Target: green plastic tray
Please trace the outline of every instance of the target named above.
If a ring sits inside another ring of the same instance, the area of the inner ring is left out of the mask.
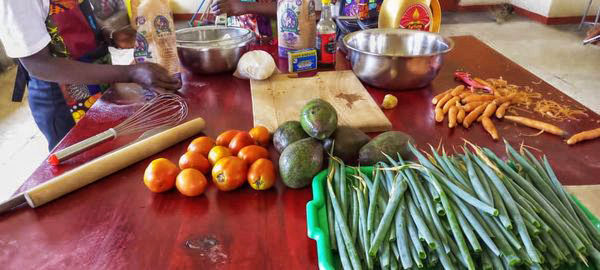
[[[312,184],[313,200],[309,201],[306,206],[307,216],[307,227],[308,237],[316,241],[319,269],[324,270],[328,270],[341,269],[339,259],[336,253],[331,252],[329,236],[329,229],[327,217],[327,210],[325,204],[325,197],[327,169],[317,174],[313,179]],[[576,197],[571,195],[577,205],[583,210],[586,215],[592,222],[596,228],[600,229],[600,220],[589,211]],[[360,170],[364,173],[368,175],[372,174],[373,167],[361,167]],[[355,169],[346,167],[347,174],[355,174]],[[594,269],[593,267],[583,268],[584,269]]]

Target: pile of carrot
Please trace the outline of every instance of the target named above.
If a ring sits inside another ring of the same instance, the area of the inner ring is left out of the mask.
[[[435,120],[442,123],[446,115],[448,116],[448,124],[449,128],[453,128],[460,124],[467,129],[475,122],[481,122],[485,130],[491,135],[494,140],[499,140],[498,132],[494,124],[490,119],[494,116],[499,119],[503,118],[508,108],[513,101],[515,94],[503,96],[497,91],[493,94],[479,93],[466,89],[464,85],[459,85],[435,96],[431,101],[435,106]],[[555,128],[560,129],[553,126],[552,130]]]
[[[525,117],[519,116],[505,115],[509,107],[518,102],[517,93],[506,94],[500,91],[494,91],[493,94],[466,89],[464,85],[459,85],[435,96],[431,101],[435,106],[435,118],[436,122],[443,122],[446,116],[448,120],[448,127],[453,128],[460,124],[465,128],[469,128],[474,122],[481,122],[483,127],[495,141],[499,139],[499,135],[496,127],[491,118],[495,117],[499,119],[503,119],[548,133],[563,137],[567,136],[567,132],[555,125],[541,121]],[[565,142],[570,145],[586,140],[594,139],[600,137],[600,128],[596,129],[590,130],[575,134]],[[492,85],[483,80],[476,78],[481,83],[486,83],[493,88]]]

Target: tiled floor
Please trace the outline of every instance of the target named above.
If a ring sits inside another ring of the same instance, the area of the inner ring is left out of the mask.
[[[489,13],[462,13],[460,14],[445,14],[443,20],[442,35],[474,35],[503,54],[596,112],[600,112],[600,47],[582,46],[581,41],[584,34],[576,31],[576,25],[548,26],[517,17],[502,25],[496,24]],[[14,103],[10,101],[15,71],[14,69],[0,75],[0,172],[4,173],[0,180],[0,200],[7,198],[14,192],[48,154],[44,137],[38,130],[31,117],[27,103]],[[128,63],[130,58],[120,56],[118,60],[122,63]]]

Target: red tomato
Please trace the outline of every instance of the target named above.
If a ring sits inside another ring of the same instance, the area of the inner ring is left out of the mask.
[[[219,190],[226,191],[233,190],[240,187],[246,180],[248,168],[245,161],[237,157],[229,156],[220,159],[214,166],[212,170],[212,178],[213,182]]]
[[[263,147],[256,145],[248,145],[243,148],[239,151],[237,156],[245,161],[246,161],[249,166],[251,165],[257,160],[261,158],[269,158],[269,155],[268,150]]]
[[[269,132],[267,128],[263,126],[256,126],[249,131],[250,136],[253,138],[256,143],[262,146],[267,146],[269,143],[271,137]]]
[[[230,143],[234,136],[241,131],[237,130],[229,130],[222,133],[217,137],[216,141],[216,145],[223,146],[227,147]]]
[[[208,183],[205,177],[201,172],[197,170],[192,168],[188,168],[181,171],[178,175],[176,179],[176,187],[178,191],[182,194],[186,196],[190,196],[191,197],[200,195],[204,192]]]
[[[248,182],[253,189],[258,190],[265,190],[271,188],[274,184],[276,179],[276,175],[274,166],[272,162],[267,159],[261,158],[252,164],[248,172]]]
[[[151,162],[146,169],[143,176],[144,184],[153,192],[163,192],[169,190],[174,186],[176,177],[179,172],[179,170],[175,164],[168,160],[164,158],[159,158]]]
[[[235,135],[229,144],[229,148],[231,151],[233,155],[237,155],[238,153],[243,147],[254,144],[254,141],[248,132],[239,132],[239,133]]]
[[[208,159],[204,156],[198,152],[191,152],[187,151],[184,155],[183,154],[179,160],[179,165],[180,169],[193,168],[199,170],[200,172],[204,174],[209,172],[210,170],[210,164]]]

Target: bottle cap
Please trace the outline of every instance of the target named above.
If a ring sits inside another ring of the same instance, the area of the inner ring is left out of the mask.
[[[330,5],[331,4],[331,0],[321,0],[323,6],[324,5]]]

